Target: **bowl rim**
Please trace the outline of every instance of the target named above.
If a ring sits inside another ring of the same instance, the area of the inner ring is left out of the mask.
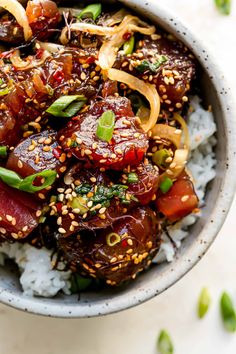
[[[223,176],[221,185],[222,187],[215,206],[212,212],[215,218],[214,223],[207,222],[204,228],[200,233],[205,242],[198,248],[191,247],[186,251],[184,259],[179,258],[177,267],[174,272],[169,272],[164,278],[162,277],[158,282],[150,281],[147,288],[139,289],[131,289],[128,294],[122,294],[111,299],[108,305],[104,307],[104,301],[99,301],[93,305],[89,304],[77,305],[54,303],[48,299],[39,299],[34,297],[30,298],[22,294],[16,294],[7,289],[0,287],[0,302],[23,311],[50,317],[71,318],[81,318],[98,316],[118,312],[133,307],[150,299],[156,296],[173,285],[197,264],[200,259],[206,252],[214,240],[223,225],[232,203],[236,186],[236,180],[233,175],[236,170],[236,129],[234,126],[233,101],[227,84],[223,75],[210,56],[207,59],[207,67],[204,61],[205,56],[209,51],[201,44],[187,27],[169,11],[155,1],[150,0],[145,2],[142,0],[120,0],[120,2],[134,10],[141,11],[150,18],[150,12],[157,23],[164,27],[168,27],[182,41],[191,49],[209,76],[210,76],[221,106],[227,137],[227,148],[228,168]],[[227,87],[227,96],[220,95],[220,88]],[[191,261],[186,262],[187,257]]]

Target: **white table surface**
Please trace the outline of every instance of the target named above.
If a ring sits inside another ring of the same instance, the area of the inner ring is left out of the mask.
[[[182,280],[163,294],[143,305],[121,313],[102,318],[79,320],[71,320],[49,319],[23,313],[0,304],[0,354],[153,354],[157,353],[155,347],[157,334],[161,328],[166,328],[171,334],[174,341],[176,354],[236,354],[236,335],[226,333],[222,327],[219,312],[219,297],[222,290],[227,289],[236,300],[236,199],[226,222],[213,246],[200,263]],[[152,0],[159,1],[163,6],[168,8],[186,23],[208,47],[223,70],[236,96],[236,72],[235,67],[236,45],[236,1],[230,17],[225,17],[218,14],[213,5],[213,0]],[[195,313],[196,304],[199,292],[205,284],[210,290],[213,298],[211,310],[203,321],[198,320]]]

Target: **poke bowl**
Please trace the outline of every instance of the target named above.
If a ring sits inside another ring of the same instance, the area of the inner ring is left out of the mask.
[[[236,183],[234,179],[236,144],[230,91],[205,49],[180,22],[154,2],[145,2],[138,0],[109,1],[68,6],[68,2],[44,0],[33,1],[0,0],[0,5],[5,11],[0,14],[0,101],[0,195],[0,301],[18,309],[42,315],[68,318],[98,316],[130,308],[159,294],[175,283],[200,260],[214,240],[225,219],[233,198]]]

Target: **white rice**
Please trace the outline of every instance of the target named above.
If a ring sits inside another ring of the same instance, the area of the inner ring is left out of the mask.
[[[66,294],[70,294],[70,271],[65,272],[52,269],[51,255],[51,251],[44,248],[39,250],[29,245],[16,243],[12,244],[5,243],[0,246],[0,265],[4,266],[6,257],[14,260],[21,272],[20,281],[24,294],[30,296],[54,297],[61,290]],[[194,179],[196,191],[200,201],[200,205],[203,204],[207,183],[215,178],[215,168],[216,162],[215,155],[213,150],[216,143],[214,135],[216,128],[213,115],[211,112],[204,110],[200,104],[200,99],[196,96],[191,99],[191,111],[188,116],[188,125],[191,141],[191,156],[188,167],[192,174]],[[162,243],[159,251],[153,262],[158,263],[166,261],[171,262],[174,258],[175,254],[175,250],[181,246],[181,241],[188,236],[188,227],[196,222],[197,218],[200,217],[200,212],[198,215],[194,214],[187,216],[178,223],[169,228],[168,232],[175,244],[176,249],[165,233],[162,237]]]

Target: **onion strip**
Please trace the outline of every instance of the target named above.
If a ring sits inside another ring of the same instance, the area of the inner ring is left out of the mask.
[[[0,0],[0,6],[9,12],[14,16],[16,20],[23,29],[25,41],[29,40],[32,36],[32,31],[29,25],[29,24],[25,9],[24,8],[17,0]]]
[[[39,47],[47,51],[52,54],[55,53],[59,52],[60,50],[64,50],[65,48],[65,47],[59,44],[48,42],[46,42],[36,41],[36,45],[37,45],[41,46]]]
[[[184,119],[177,113],[174,114],[174,119],[178,122],[179,122],[181,126],[184,133],[184,148],[186,148],[189,152],[190,146],[190,138],[188,128],[186,123]]]
[[[13,52],[10,58],[11,62],[16,69],[21,70],[26,70],[34,68],[38,66],[41,66],[50,55],[50,53],[46,51],[45,50],[41,58],[37,60],[33,57],[29,57],[25,60],[22,60],[20,56],[20,52],[21,51],[17,50]]]
[[[188,156],[188,150],[186,149],[177,149],[175,152],[172,162],[167,170],[160,176],[160,180],[162,181],[165,177],[167,177],[173,180],[175,180],[182,172],[185,168],[187,162]]]
[[[157,137],[171,141],[175,146],[177,148],[179,148],[181,144],[181,138],[182,134],[176,134],[176,128],[174,127],[172,127],[166,124],[156,124],[152,129],[152,138]]]
[[[107,71],[107,77],[111,80],[121,82],[129,86],[133,90],[137,91],[145,97],[149,101],[150,107],[150,116],[148,122],[141,125],[144,131],[147,132],[154,127],[158,118],[160,110],[160,98],[154,85],[147,83],[125,72],[112,68]]]

